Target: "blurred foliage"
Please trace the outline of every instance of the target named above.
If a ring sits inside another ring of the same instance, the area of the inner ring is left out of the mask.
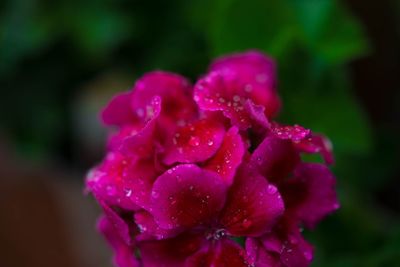
[[[334,144],[337,162],[333,170],[337,173],[342,209],[323,223],[313,232],[307,234],[317,248],[314,266],[400,266],[398,253],[400,245],[399,217],[386,214],[372,196],[386,181],[395,165],[391,156],[382,146],[377,147],[373,132],[365,115],[350,90],[347,63],[369,52],[369,48],[360,25],[338,0],[195,0],[187,1],[95,0],[89,1],[67,0],[54,1],[24,0],[10,0],[1,2],[0,31],[0,85],[2,92],[0,111],[3,131],[9,134],[25,155],[46,158],[63,157],[70,161],[74,160],[70,147],[76,141],[70,136],[74,126],[71,116],[74,98],[81,85],[94,79],[100,73],[117,70],[129,77],[131,81],[146,71],[159,68],[179,72],[195,80],[204,71],[211,59],[221,54],[253,48],[262,50],[276,59],[279,67],[279,88],[284,104],[280,120],[286,123],[298,123],[329,136]],[[116,91],[127,88],[111,88]]]

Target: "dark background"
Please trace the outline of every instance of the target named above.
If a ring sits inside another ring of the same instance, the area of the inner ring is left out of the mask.
[[[338,189],[342,208],[306,235],[316,247],[315,267],[320,266],[400,266],[400,78],[400,1],[335,0],[179,0],[175,1],[115,0],[80,1],[76,0],[2,0],[0,6],[0,267],[95,267],[110,266],[110,251],[93,229],[99,209],[91,198],[83,195],[83,180],[86,171],[102,158],[106,133],[98,119],[98,112],[113,93],[130,88],[137,77],[150,70],[161,69],[178,72],[194,80],[204,72],[211,59],[222,54],[256,47],[276,58],[279,68],[279,89],[284,105],[279,120],[285,123],[297,123],[328,135],[332,139],[337,160],[333,169],[338,179]]]

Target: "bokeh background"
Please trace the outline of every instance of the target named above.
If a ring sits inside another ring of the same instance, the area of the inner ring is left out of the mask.
[[[400,266],[400,56],[400,2],[385,0],[376,1],[360,0],[178,0],[174,1],[118,0],[1,0],[0,8],[0,267],[111,267],[109,249],[93,228],[99,211],[92,198],[83,195],[83,179],[86,171],[102,158],[106,132],[99,122],[98,112],[113,93],[129,89],[137,77],[150,70],[161,69],[178,72],[194,80],[204,72],[211,59],[224,53],[255,48],[262,50],[275,58],[279,67],[279,89],[284,105],[279,120],[286,123],[297,123],[326,134],[332,139],[337,160],[333,169],[338,179],[338,188],[342,209],[306,235],[317,247],[314,267],[355,267]]]

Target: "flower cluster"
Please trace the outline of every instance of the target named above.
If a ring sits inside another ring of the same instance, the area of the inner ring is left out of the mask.
[[[99,222],[98,227],[115,251],[114,260],[117,266],[124,267],[182,266],[191,267],[281,266],[298,267],[309,266],[313,256],[313,247],[302,237],[301,228],[312,228],[325,216],[338,208],[335,190],[335,179],[327,166],[333,162],[330,143],[326,138],[298,125],[291,126],[279,124],[273,120],[281,105],[276,89],[275,65],[271,59],[256,51],[225,56],[214,61],[205,75],[193,86],[184,77],[172,73],[157,71],[146,74],[137,81],[132,90],[116,95],[105,108],[102,113],[103,122],[118,129],[109,137],[105,159],[87,175],[86,186],[102,207],[104,215]],[[325,164],[304,162],[301,158],[302,153],[319,153],[324,160]]]

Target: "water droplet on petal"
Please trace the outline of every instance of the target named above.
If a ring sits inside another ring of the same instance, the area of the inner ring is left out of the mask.
[[[193,136],[192,136],[189,141],[189,144],[192,146],[199,146],[200,142],[200,141],[199,137]]]
[[[249,228],[252,224],[251,220],[245,219],[244,219],[242,223],[242,226],[245,228]]]
[[[159,198],[160,194],[156,191],[153,191],[151,195],[152,195],[152,197],[156,199]]]
[[[206,143],[210,146],[212,146],[214,144],[213,140],[210,140]]]
[[[271,184],[269,184],[267,188],[267,192],[270,194],[274,194],[278,191],[277,187]]]

